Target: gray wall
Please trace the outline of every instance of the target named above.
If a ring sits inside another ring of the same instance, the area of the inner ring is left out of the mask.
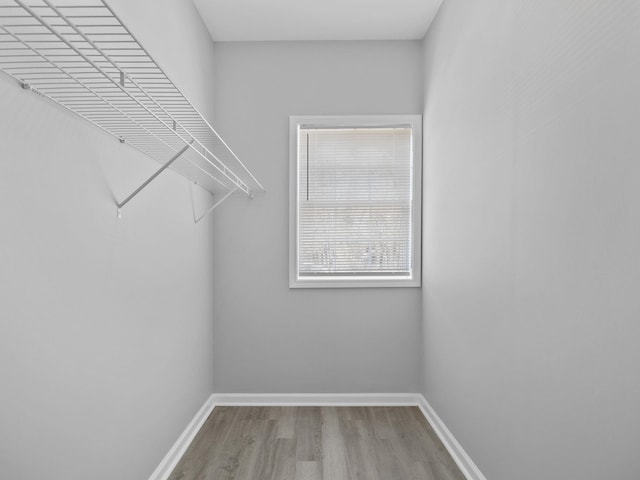
[[[639,471],[640,405],[640,294],[640,162],[639,116],[640,108],[640,3],[628,1],[493,0],[482,2],[446,0],[426,39],[425,124],[424,293],[425,395],[464,447],[490,480],[636,479]]]
[[[212,390],[212,232],[210,222],[194,225],[187,181],[168,171],[123,210],[123,219],[117,220],[114,198],[122,199],[159,165],[155,162],[39,96],[22,90],[14,81],[0,73],[0,403],[0,479],[140,480],[148,477]],[[120,0],[109,2],[198,105],[211,104],[212,43],[189,2]]]
[[[372,392],[417,391],[419,387],[421,346],[421,298],[419,289],[288,289],[288,198],[289,160],[288,116],[294,114],[390,114],[419,113],[421,108],[421,42],[318,42],[276,43],[225,43],[215,44],[215,123],[220,132],[235,148],[237,154],[254,165],[254,172],[268,190],[265,195],[252,201],[233,197],[213,214],[216,233],[214,240],[214,376],[216,392]]]

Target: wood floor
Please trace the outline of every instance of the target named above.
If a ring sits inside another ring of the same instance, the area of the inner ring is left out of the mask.
[[[463,476],[417,407],[216,407],[168,479],[173,480],[465,480]]]

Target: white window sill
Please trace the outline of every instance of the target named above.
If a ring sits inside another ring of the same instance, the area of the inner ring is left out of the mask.
[[[290,279],[289,287],[292,288],[381,288],[398,287],[411,288],[420,287],[421,283],[419,278],[401,277],[377,277],[373,278],[367,277],[352,277],[348,278],[340,277],[328,277],[324,276],[319,278],[301,277]]]

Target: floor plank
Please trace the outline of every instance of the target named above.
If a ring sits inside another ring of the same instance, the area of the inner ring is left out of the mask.
[[[417,407],[216,407],[170,476],[169,480],[429,480],[465,480],[463,476],[433,430]]]

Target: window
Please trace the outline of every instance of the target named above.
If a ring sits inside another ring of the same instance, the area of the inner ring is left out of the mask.
[[[290,124],[290,287],[395,287],[420,285],[420,255],[421,117],[417,115],[405,116],[291,116]]]

